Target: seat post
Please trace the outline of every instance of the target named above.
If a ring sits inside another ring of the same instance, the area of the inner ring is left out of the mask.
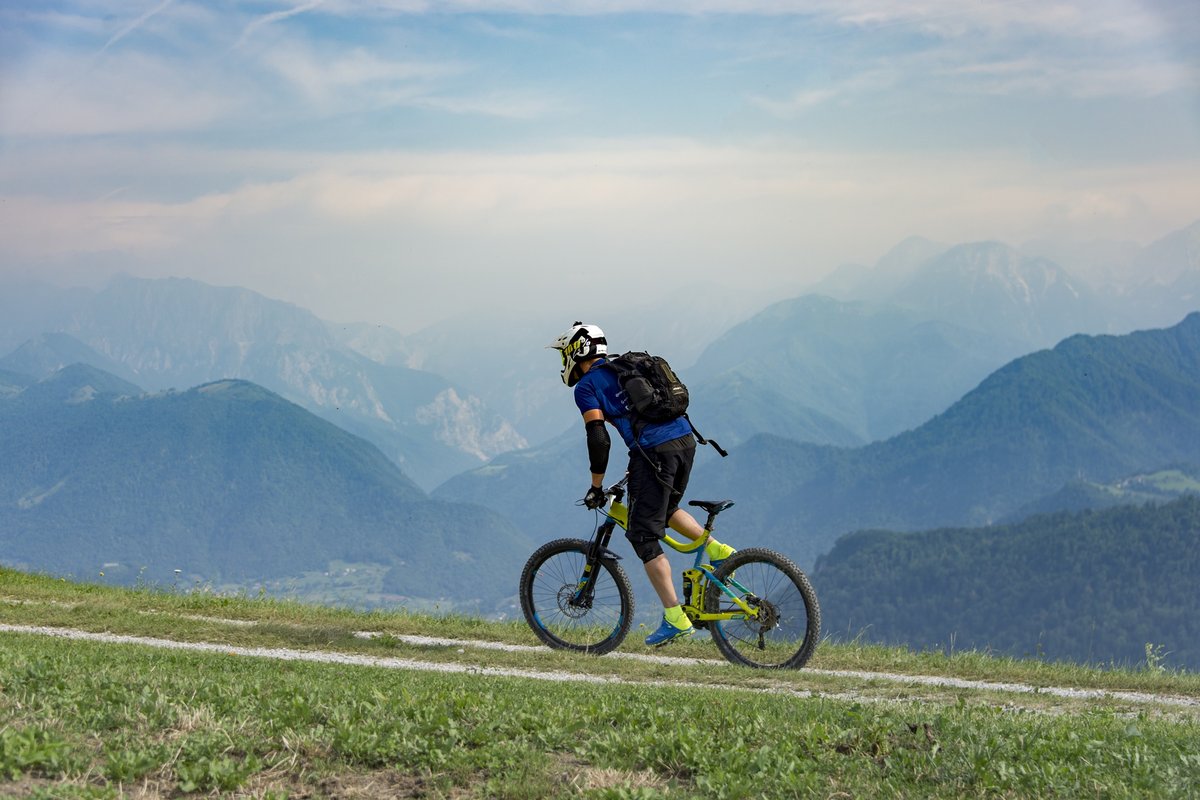
[[[711,533],[715,526],[715,519],[720,512],[734,505],[732,501],[727,500],[717,501],[692,500],[694,501],[689,501],[689,505],[701,508],[708,513],[708,517],[704,527],[706,531]]]

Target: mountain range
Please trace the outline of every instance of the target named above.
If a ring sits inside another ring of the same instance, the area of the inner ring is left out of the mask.
[[[1008,361],[1076,333],[1114,333],[1173,324],[1194,306],[1200,271],[1200,222],[1144,247],[1108,247],[1104,270],[1083,270],[1082,249],[1040,243],[1014,248],[993,242],[946,245],[912,236],[869,267],[846,267],[817,287],[838,299],[797,296],[754,311],[752,292],[681,286],[668,304],[649,297],[624,304],[621,311],[583,297],[578,309],[500,309],[489,319],[450,320],[408,335],[377,324],[323,322],[307,311],[242,289],[210,286],[191,280],[118,278],[102,289],[57,289],[41,283],[0,286],[0,353],[41,348],[40,369],[29,366],[29,351],[0,359],[0,368],[41,377],[68,363],[89,363],[152,390],[189,386],[229,377],[253,381],[371,441],[426,490],[501,453],[548,442],[577,424],[545,342],[577,317],[603,323],[616,350],[643,349],[665,354],[695,387],[696,418],[731,445],[763,432],[818,444],[863,445],[920,425]],[[1047,252],[1070,262],[1059,266]]]
[[[373,361],[338,343],[326,324],[307,311],[239,288],[213,287],[192,280],[120,278],[98,292],[68,291],[47,304],[54,314],[39,321],[42,328],[0,362],[0,368],[41,377],[68,363],[87,363],[121,375],[151,390],[192,386],[213,380],[236,378],[252,381],[375,443],[411,477],[429,487],[500,452],[525,446],[525,440],[481,399],[437,374]],[[21,304],[22,294],[10,294],[4,310]]]
[[[1174,463],[1200,464],[1200,316],[1197,312],[1171,328],[1116,336],[1073,336],[1055,347],[1010,361],[942,413],[914,429],[858,448],[808,444],[775,435],[758,434],[732,449],[729,459],[720,459],[701,448],[689,493],[691,498],[734,498],[739,507],[722,517],[731,541],[772,546],[809,565],[842,534],[866,527],[907,530],[954,525],[979,525],[995,521],[1075,480],[1109,481]],[[527,530],[536,534],[570,520],[568,504],[583,493],[579,476],[586,474],[586,455],[581,428],[531,451],[500,456],[487,466],[455,477],[436,490],[434,497],[471,503],[498,496],[510,498]]]
[[[676,364],[688,364],[730,328],[762,307],[755,292],[743,297],[721,288],[680,286],[670,304],[664,305],[655,298],[630,300],[615,308],[599,309],[601,304],[584,295],[577,307],[554,312],[539,308],[499,309],[491,319],[465,318],[447,320],[408,335],[384,327],[369,325],[332,325],[333,334],[346,346],[373,360],[454,377],[454,383],[483,398],[527,440],[535,444],[555,437],[574,422],[577,415],[569,401],[563,403],[565,389],[559,377],[560,358],[545,346],[577,319],[602,319],[613,352],[635,349],[659,351]]]
[[[1025,336],[1033,349],[1050,346],[1073,333],[1122,333],[1144,328],[1167,327],[1200,307],[1200,220],[1144,246],[1120,241],[1037,240],[1012,247],[994,241],[949,245],[914,236],[900,243],[871,266],[846,264],[812,286],[809,291],[847,301],[894,304],[980,330],[996,332],[1010,338]]]
[[[1168,319],[1183,316],[1200,306],[1200,221],[1174,231],[1144,247],[1116,241],[1077,243],[1031,242],[1022,246],[1023,251],[1037,254],[1055,261],[1093,287],[1112,316],[1135,326],[1162,324]]]
[[[150,395],[118,376],[76,363],[40,380],[14,372],[0,373],[0,543],[7,564],[126,581],[165,581],[178,568],[186,581],[202,580],[225,586],[280,585],[345,564],[376,569],[376,600],[511,612],[511,578],[536,542],[563,535],[587,535],[590,516],[579,512],[570,526],[569,499],[553,502],[558,486],[579,493],[569,478],[583,473],[587,458],[577,429],[540,448],[510,453],[444,486],[432,500],[374,447],[255,384],[233,379]],[[953,549],[942,534],[838,534],[872,526],[915,529],[980,523],[1037,501],[1060,504],[1069,487],[1110,481],[1105,493],[1132,493],[1134,501],[1196,489],[1200,466],[1200,313],[1171,328],[1122,336],[1072,337],[1055,348],[1015,360],[930,423],[886,441],[855,448],[806,445],[770,436],[752,437],[725,462],[704,453],[691,496],[700,496],[717,473],[741,506],[723,516],[721,538],[737,545],[766,544],[805,560],[833,547],[831,556],[818,558],[813,580],[829,597],[831,625],[870,625],[874,636],[928,647],[952,631],[962,646],[990,646],[1022,655],[1030,646],[1026,630],[988,628],[978,621],[996,617],[973,600],[968,621],[904,611],[886,586],[922,584],[924,601],[951,608],[963,605],[962,587],[996,571],[1002,541],[1005,563],[1053,566],[1053,559],[1037,559],[1045,539],[1023,533],[1033,523],[958,531]],[[1080,642],[1068,628],[1083,613],[1068,604],[1036,645],[1061,657],[1125,659],[1146,641],[1176,641],[1178,629],[1144,626]],[[1103,532],[1104,564],[1120,564],[1121,540],[1101,518],[1084,528]],[[936,564],[945,576],[952,556],[959,561],[941,589],[922,572],[904,573],[905,565]],[[901,545],[913,555],[881,557],[869,569],[861,559]],[[1129,470],[1170,461],[1180,467],[1138,476]],[[1045,585],[1031,565],[1023,579],[1032,587]],[[900,624],[919,617],[930,623],[919,631]],[[995,594],[1010,601],[1022,592],[1011,588]],[[1090,571],[1073,561],[1076,576]]]
[[[852,446],[888,437],[917,426],[953,403],[1000,365],[1030,350],[1027,343],[940,321],[895,306],[839,301],[818,294],[777,302],[726,333],[702,352],[694,366],[681,371],[694,397],[691,414],[703,431],[727,445],[739,443],[760,432],[805,442]]]
[[[916,236],[902,242],[869,267],[847,267],[802,295],[773,302],[718,333],[713,330],[712,296],[698,294],[683,317],[676,302],[629,317],[599,318],[614,350],[652,350],[667,357],[694,390],[695,418],[705,432],[732,445],[762,432],[806,442],[851,446],[884,439],[928,421],[1009,360],[1053,345],[1075,333],[1126,333],[1138,328],[1171,326],[1200,306],[1180,288],[1200,278],[1200,260],[1189,243],[1200,238],[1200,222],[1144,247],[1118,248],[1121,275],[1142,274],[1144,294],[1122,298],[1117,278],[1085,280],[1037,251],[988,241],[945,246]],[[481,365],[462,324],[448,323],[405,339],[410,364],[454,376],[471,374],[470,388],[484,398],[512,397],[503,414],[534,444],[546,443],[578,422],[549,371],[538,331],[558,331],[563,323],[528,317],[501,326],[508,347],[504,359],[488,359]],[[657,336],[647,329],[647,316],[660,328]]]
[[[809,563],[841,533],[867,527],[907,530],[954,525],[988,524],[1073,480],[1109,481],[1173,463],[1200,463],[1200,314],[1193,314],[1174,327],[1119,336],[1073,336],[1052,349],[1020,357],[991,375],[962,399],[924,425],[884,441],[853,449],[818,447],[762,436],[739,448],[722,483],[753,502],[762,534]],[[701,475],[695,490],[710,492],[719,487],[708,472]]]
[[[75,363],[41,380],[24,379],[25,386],[0,398],[0,549],[6,564],[91,578],[103,572],[109,580],[166,584],[179,569],[183,581],[247,587],[278,584],[328,570],[336,562],[373,567],[379,577],[371,592],[394,602],[426,603],[450,597],[456,606],[491,612],[515,590],[493,578],[498,569],[515,570],[534,542],[489,509],[432,500],[375,447],[254,383],[226,379],[187,390],[145,394],[139,387],[90,366]]]
[[[1135,302],[1147,318],[1194,306],[1200,223],[1143,248],[1119,248],[1087,281],[1031,245],[1014,248],[992,242],[946,245],[913,237],[869,267],[843,270],[825,284],[829,294],[780,299],[758,310],[709,289],[683,290],[667,308],[630,307],[604,320],[614,350],[645,349],[667,355],[691,387],[696,424],[734,451],[728,461],[702,449],[689,496],[733,497],[739,506],[723,519],[730,542],[774,545],[809,566],[843,534],[862,528],[916,529],[1018,520],[1029,512],[1108,505],[1113,482],[1174,467],[1187,476],[1197,463],[1196,317],[1171,320],[1169,329],[1125,333]],[[190,280],[121,278],[98,290],[23,285],[0,290],[0,403],[10,459],[4,523],[38,543],[37,531],[54,531],[88,553],[77,532],[96,521],[112,544],[128,530],[155,528],[159,518],[119,517],[106,502],[110,473],[141,475],[140,489],[114,484],[114,496],[135,509],[170,469],[148,474],[122,452],[120,437],[162,439],[190,430],[188,444],[137,452],[143,461],[200,448],[205,480],[172,480],[171,503],[198,516],[200,530],[217,530],[208,505],[271,534],[260,541],[288,549],[267,518],[285,519],[316,557],[303,565],[266,563],[269,575],[318,572],[351,553],[317,546],[319,530],[360,530],[379,549],[380,592],[428,597],[410,584],[383,532],[402,517],[375,509],[359,520],[346,505],[354,480],[388,484],[381,492],[449,538],[412,563],[436,576],[445,564],[477,557],[493,538],[506,545],[486,554],[497,570],[514,569],[532,542],[590,531],[592,517],[572,508],[588,466],[579,419],[545,342],[588,308],[449,322],[409,335],[379,325],[330,323],[296,307],[243,289],[214,287]],[[286,416],[309,434],[282,484],[266,482],[272,435],[298,446],[269,423],[260,435],[251,430],[256,415]],[[197,539],[184,548],[197,574],[251,580],[215,555],[225,544],[164,522],[171,536]],[[205,440],[226,441],[235,434],[211,427],[222,418],[253,446],[241,463],[222,460],[232,444],[205,454]],[[66,547],[52,553],[82,571],[102,563],[134,564],[137,555],[72,557]],[[233,494],[212,475],[242,469],[259,491]],[[347,463],[320,464],[325,447],[359,453]],[[38,547],[13,540],[13,553],[36,561]],[[94,469],[85,474],[68,469],[77,450]],[[44,449],[45,474],[23,462]],[[225,419],[210,409],[220,396],[231,410]],[[466,538],[472,525],[497,536]],[[338,427],[314,427],[312,414]],[[358,445],[333,444],[345,434]]]

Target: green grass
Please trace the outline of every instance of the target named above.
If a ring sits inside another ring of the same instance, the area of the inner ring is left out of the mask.
[[[152,588],[134,590],[97,584],[82,584],[0,568],[0,621],[18,624],[38,624],[194,641],[222,641],[238,645],[333,649],[384,655],[403,649],[385,636],[375,642],[354,637],[357,631],[483,640],[533,646],[539,643],[522,620],[497,622],[468,617],[405,611],[360,611],[274,599]],[[1157,669],[1151,663],[1099,670],[1064,662],[998,657],[976,651],[921,651],[861,643],[837,644],[822,643],[805,672],[771,674],[773,679],[807,687],[810,670],[856,670],[1023,683],[1038,686],[1072,686],[1081,688],[1162,693],[1200,697],[1200,674]],[[545,651],[538,656],[522,652],[511,663],[526,665],[560,667],[580,662],[572,655]],[[715,647],[702,636],[693,641],[671,646],[669,655],[719,660]],[[651,677],[661,676],[666,670],[633,666],[613,659],[590,660],[588,669],[621,671],[651,669]],[[761,681],[763,673],[722,666],[720,680]],[[622,652],[644,652],[641,631],[633,630],[622,648]],[[238,620],[257,623],[251,626],[232,627],[219,620]],[[504,656],[488,651],[489,664]],[[415,654],[410,647],[403,655]]]
[[[912,703],[883,706],[815,698],[789,700],[725,690],[561,684],[506,678],[449,676],[157,650],[1,634],[4,655],[0,660],[0,776],[45,791],[68,786],[112,794],[144,782],[182,792],[296,793],[351,783],[367,775],[434,796],[464,791],[480,797],[671,796],[749,797],[784,794],[953,797],[1038,796],[1185,797],[1200,780],[1197,723],[1095,712],[1076,716],[1014,714],[996,708]]]
[[[517,653],[406,645],[394,637],[407,633],[534,644],[525,625],[406,613],[362,613],[269,600],[81,585],[0,569],[0,622],[41,624],[243,646],[331,650],[525,670],[546,669],[620,678],[624,684],[594,684],[310,663],[0,633],[0,795],[43,797],[177,796],[190,793],[253,797],[588,797],[607,798],[811,796],[1000,797],[1191,797],[1200,781],[1200,726],[1195,715],[1168,708],[914,687],[797,672],[766,674],[729,666],[663,665],[537,650]],[[1198,677],[1152,669],[1092,670],[1067,665],[841,645],[820,647],[813,667],[930,674],[1200,696]],[[716,659],[713,647],[695,641],[670,653]],[[757,688],[816,692],[814,696],[746,691]],[[392,634],[368,641],[353,635],[362,629]],[[256,620],[261,624],[231,627],[218,619]]]

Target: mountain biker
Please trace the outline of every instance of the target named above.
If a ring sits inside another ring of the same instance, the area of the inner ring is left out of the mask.
[[[605,504],[603,482],[608,463],[610,440],[605,423],[613,425],[629,448],[627,498],[629,513],[626,535],[644,565],[648,577],[665,609],[661,626],[644,640],[647,645],[660,646],[695,633],[693,625],[684,613],[676,594],[668,560],[659,542],[667,526],[693,541],[704,535],[703,528],[689,512],[679,508],[690,475],[696,447],[690,423],[682,416],[667,422],[645,424],[636,438],[630,408],[614,370],[598,368],[607,361],[607,342],[601,328],[577,322],[546,347],[561,351],[563,383],[574,388],[574,399],[583,416],[592,479],[583,503],[593,510]],[[734,552],[733,548],[711,538],[705,549],[714,567]]]

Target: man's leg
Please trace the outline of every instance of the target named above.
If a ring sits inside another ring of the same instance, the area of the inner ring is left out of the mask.
[[[661,554],[652,560],[644,564],[647,575],[665,610],[680,605],[676,594],[669,560],[665,554]]]
[[[690,513],[678,508],[671,516],[668,522],[670,528],[695,542],[705,533],[703,527]],[[714,566],[719,566],[720,562],[731,555],[736,550],[731,546],[723,543],[710,535],[709,541],[705,547],[706,552]]]
[[[644,564],[647,574],[664,608],[662,622],[658,628],[646,637],[645,644],[649,646],[659,646],[692,635],[695,629],[692,623],[680,605],[676,595],[671,574],[670,562],[665,554],[660,554]]]
[[[668,526],[673,530],[694,541],[704,536],[704,528],[691,514],[679,507],[687,488],[696,447],[692,444],[677,454],[678,463],[674,472],[675,481],[668,508]],[[713,566],[718,566],[735,551],[733,547],[720,542],[710,534],[705,549]]]
[[[629,524],[626,534],[644,564],[649,579],[663,605],[664,611],[663,621],[659,628],[646,637],[645,644],[653,646],[662,645],[693,633],[694,627],[679,604],[671,573],[671,565],[660,544],[660,538],[677,501],[672,492],[675,482],[676,460],[656,451],[634,454],[629,471]]]
[[[628,473],[628,497],[629,515],[626,535],[645,567],[652,584],[667,606],[678,605],[677,601],[666,604],[666,599],[676,598],[671,583],[669,563],[660,544],[661,535],[666,526],[671,503],[671,463],[656,451],[632,453]]]
[[[702,536],[704,532],[703,527],[690,513],[681,508],[677,508],[668,521],[669,527],[673,530],[694,541]]]

